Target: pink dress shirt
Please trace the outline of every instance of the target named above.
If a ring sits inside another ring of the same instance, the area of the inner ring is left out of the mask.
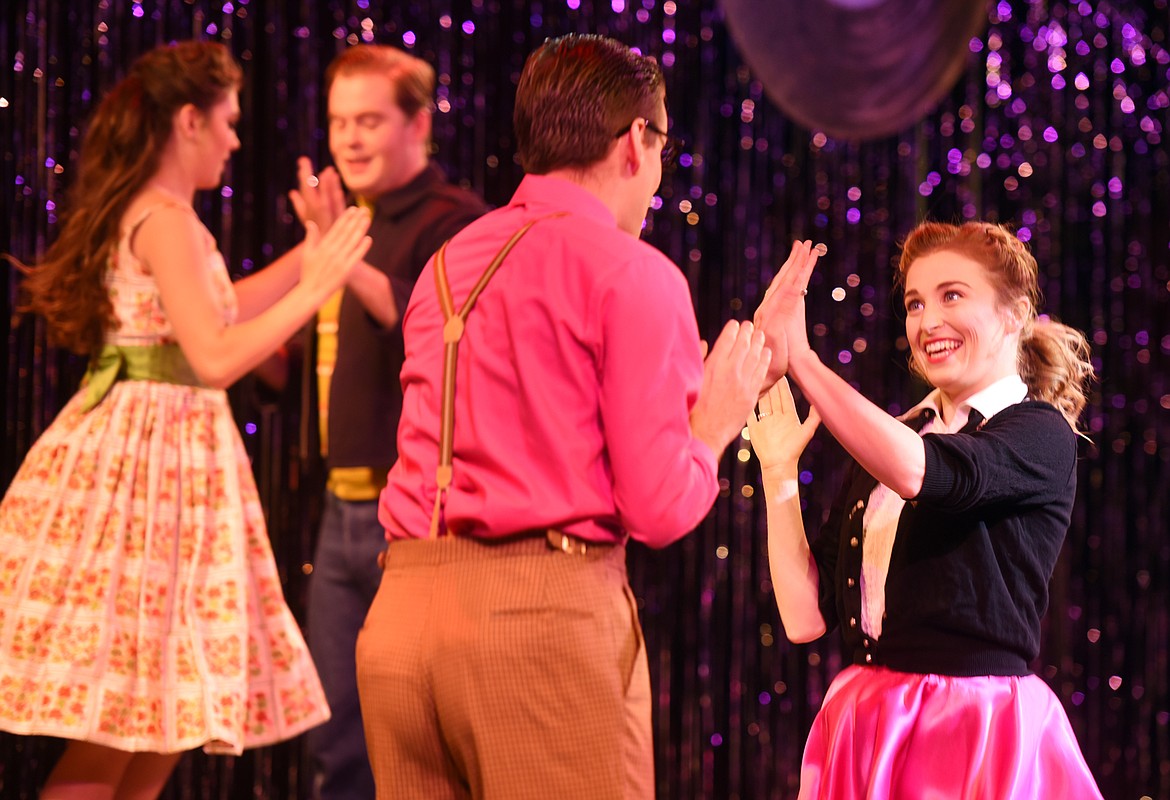
[[[446,499],[446,524],[456,535],[492,538],[532,529],[557,528],[587,541],[614,542],[628,535],[653,547],[667,546],[694,528],[709,511],[718,490],[716,456],[691,435],[688,416],[698,397],[703,371],[698,333],[687,283],[677,267],[656,249],[619,229],[611,212],[589,191],[556,177],[526,175],[509,204],[473,222],[450,242],[446,255],[448,276],[457,311],[504,242],[528,221],[566,210],[570,215],[538,221],[510,254],[472,309],[459,350],[455,405],[453,480]],[[381,495],[379,514],[389,539],[427,537],[435,497],[443,352],[441,314],[431,261],[420,276],[403,319],[406,356],[401,375],[404,399],[398,435],[398,457]]]

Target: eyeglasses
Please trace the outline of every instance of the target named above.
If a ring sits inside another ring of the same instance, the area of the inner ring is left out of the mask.
[[[665,168],[670,169],[674,167],[681,152],[684,142],[681,138],[672,135],[658,128],[651,120],[643,118],[646,129],[663,137],[665,141],[661,153],[662,164]],[[620,138],[628,132],[632,123],[617,132],[614,138]]]

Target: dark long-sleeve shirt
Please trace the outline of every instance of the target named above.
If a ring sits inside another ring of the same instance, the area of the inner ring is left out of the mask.
[[[907,503],[899,519],[885,587],[886,609],[880,640],[867,636],[861,625],[861,570],[864,512],[876,480],[855,465],[812,548],[819,570],[822,613],[830,630],[839,623],[854,663],[880,665],[902,671],[960,676],[1028,674],[1028,663],[1039,653],[1040,619],[1048,604],[1048,584],[1070,522],[1076,486],[1076,439],[1060,411],[1048,403],[1027,400],[1007,407],[981,423],[976,417],[958,434],[925,434],[925,478],[919,495]],[[919,429],[933,412],[928,411],[908,423]]]
[[[328,467],[370,467],[387,470],[397,458],[396,433],[403,399],[399,375],[404,358],[401,325],[386,328],[367,312],[353,292],[346,292],[342,299],[338,324],[338,351],[330,386],[328,428]],[[486,210],[481,200],[472,193],[449,184],[438,167],[432,164],[405,186],[376,199],[369,233],[373,243],[364,260],[388,276],[400,315],[405,313],[414,284],[430,256],[447,240]]]

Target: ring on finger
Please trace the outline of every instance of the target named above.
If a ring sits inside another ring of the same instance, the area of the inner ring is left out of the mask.
[[[316,188],[319,184],[319,178],[315,175],[310,175],[306,180],[306,184],[311,188]]]

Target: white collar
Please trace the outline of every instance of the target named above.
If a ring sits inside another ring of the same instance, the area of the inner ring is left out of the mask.
[[[972,408],[979,412],[984,419],[988,419],[1008,407],[1023,401],[1027,396],[1028,390],[1026,385],[1017,373],[1004,377],[977,392],[958,405],[956,412],[967,416]],[[902,418],[907,419],[928,408],[934,411],[936,415],[941,415],[941,391],[936,388],[918,404],[905,414]]]

